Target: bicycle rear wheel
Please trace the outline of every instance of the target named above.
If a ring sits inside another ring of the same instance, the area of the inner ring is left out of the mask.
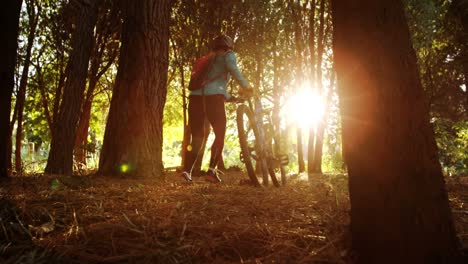
[[[278,162],[272,157],[274,157],[273,152],[272,139],[267,137],[264,147],[265,156],[269,158],[267,158],[267,163],[268,173],[275,187],[279,187],[280,185],[276,176],[276,171],[275,171],[279,164],[277,164]]]
[[[237,115],[236,119],[237,123],[239,139],[241,150],[241,159],[246,167],[247,173],[253,185],[260,186],[258,179],[255,172],[254,162],[260,161],[260,156],[258,142],[259,135],[258,130],[254,121],[253,114],[250,110],[246,105],[240,105],[237,109]]]

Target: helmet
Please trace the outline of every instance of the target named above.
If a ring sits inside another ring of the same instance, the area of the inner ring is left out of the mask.
[[[216,50],[217,49],[233,49],[234,45],[233,40],[229,37],[223,34],[214,38],[212,42],[212,49]]]

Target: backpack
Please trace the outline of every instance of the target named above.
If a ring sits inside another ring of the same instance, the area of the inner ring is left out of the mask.
[[[212,53],[209,54],[204,56],[198,59],[195,63],[193,67],[189,83],[188,89],[191,91],[198,90],[202,88],[205,84],[210,82],[220,77],[221,75],[216,76],[207,80],[206,79],[206,78],[208,74],[211,70],[216,57],[216,54]]]

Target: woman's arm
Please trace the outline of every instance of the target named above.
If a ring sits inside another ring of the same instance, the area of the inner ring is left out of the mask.
[[[245,79],[239,69],[237,65],[237,61],[236,56],[234,52],[228,52],[226,55],[226,63],[228,71],[230,72],[233,77],[239,84],[242,88],[248,87],[250,86],[248,82]]]

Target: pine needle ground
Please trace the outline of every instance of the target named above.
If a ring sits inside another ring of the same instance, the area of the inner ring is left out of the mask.
[[[239,172],[231,172],[224,175],[222,184],[210,184],[199,178],[195,178],[194,184],[189,185],[175,174],[168,174],[164,181],[153,179],[132,179],[98,176],[53,177],[40,175],[14,178],[1,188],[0,262],[5,263],[346,263],[350,260],[348,227],[350,210],[346,176],[340,175],[313,176],[310,183],[297,176],[290,177],[287,185],[280,188],[271,187],[257,188],[244,184],[246,176]],[[455,180],[449,179],[448,186],[458,232],[463,244],[468,245],[468,208],[467,177],[460,177]]]

